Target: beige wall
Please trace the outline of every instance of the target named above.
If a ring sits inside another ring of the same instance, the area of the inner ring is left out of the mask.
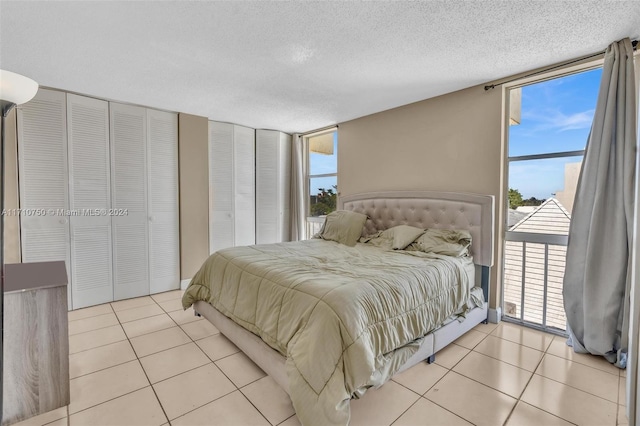
[[[16,122],[16,111],[14,108],[6,119],[5,150],[5,159],[4,176],[5,192],[4,209],[18,209],[18,198],[17,151]],[[19,218],[16,216],[4,216],[4,263],[21,263],[21,258],[20,247]]]
[[[501,252],[502,214],[503,207],[501,203],[503,156],[502,136],[504,127],[502,93],[501,88],[485,91],[483,85],[470,88],[339,124],[338,185],[340,195],[344,196],[362,192],[388,190],[435,190],[468,192],[494,195],[496,199],[496,239],[495,260],[491,275],[490,306],[495,308],[500,301],[499,271],[501,271]]]
[[[185,114],[179,114],[179,157],[180,199],[180,239],[181,261],[181,279],[189,279],[194,275],[209,255],[209,231],[208,227],[209,215],[208,147],[208,118]]]

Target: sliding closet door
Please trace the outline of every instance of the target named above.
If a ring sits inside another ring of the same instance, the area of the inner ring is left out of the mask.
[[[148,192],[149,251],[150,290],[151,294],[180,288],[179,254],[178,174],[178,127],[177,114],[148,109],[147,114],[147,150],[149,185]]]
[[[147,209],[147,149],[146,145],[147,135],[147,120],[145,108],[111,102],[110,107],[111,195],[112,209],[114,296],[114,300],[136,297],[149,294],[149,273]]]
[[[235,246],[250,245],[255,244],[255,129],[234,125],[234,183],[235,189],[234,193],[235,241]]]
[[[73,215],[69,216],[70,222],[73,307],[76,309],[113,300],[111,218],[107,213],[111,206],[109,183],[110,179],[109,152],[109,115],[107,102],[91,98],[67,94],[68,157],[69,171],[69,202]]]
[[[232,124],[209,121],[209,170],[210,206],[209,210],[210,214],[209,227],[210,239],[210,253],[225,248],[234,246],[234,169],[233,165],[234,159],[234,150],[233,143],[234,125]]]
[[[67,125],[66,120],[66,94],[62,92],[40,89],[34,99],[17,109],[18,131],[20,205],[25,214],[20,217],[22,262],[65,261],[68,276],[71,281],[70,268],[69,222],[63,211],[68,209]],[[71,284],[67,295],[71,298]]]

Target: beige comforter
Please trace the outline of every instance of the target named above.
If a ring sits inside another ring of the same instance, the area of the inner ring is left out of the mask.
[[[467,271],[472,260],[414,252],[392,252],[361,244],[351,247],[323,240],[310,240],[298,242],[230,248],[213,254],[194,277],[182,299],[185,309],[198,300],[206,301],[235,322],[261,337],[265,342],[285,356],[292,401],[298,417],[304,425],[346,425],[349,420],[349,398],[360,396],[368,387],[382,385],[417,349],[418,345],[410,344],[440,325],[446,318],[463,308],[469,297],[472,280]]]

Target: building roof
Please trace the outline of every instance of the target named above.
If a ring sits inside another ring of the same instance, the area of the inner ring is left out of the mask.
[[[521,221],[524,217],[528,216],[528,213],[512,209],[508,209],[508,228],[510,228]]]
[[[556,198],[549,198],[536,209],[532,212],[523,218],[508,230],[512,231],[551,234],[568,235],[571,218],[569,213]]]

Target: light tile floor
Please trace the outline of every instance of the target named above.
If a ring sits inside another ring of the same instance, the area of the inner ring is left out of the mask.
[[[19,426],[108,425],[299,425],[289,398],[284,391],[208,322],[181,308],[181,290],[112,303],[69,312],[71,404],[23,422]],[[624,373],[600,358],[572,353],[562,338],[511,324],[510,323],[480,325],[437,354],[435,364],[422,363],[399,375],[380,388],[368,391],[363,399],[352,401],[352,425],[588,425],[626,425],[624,410]]]

